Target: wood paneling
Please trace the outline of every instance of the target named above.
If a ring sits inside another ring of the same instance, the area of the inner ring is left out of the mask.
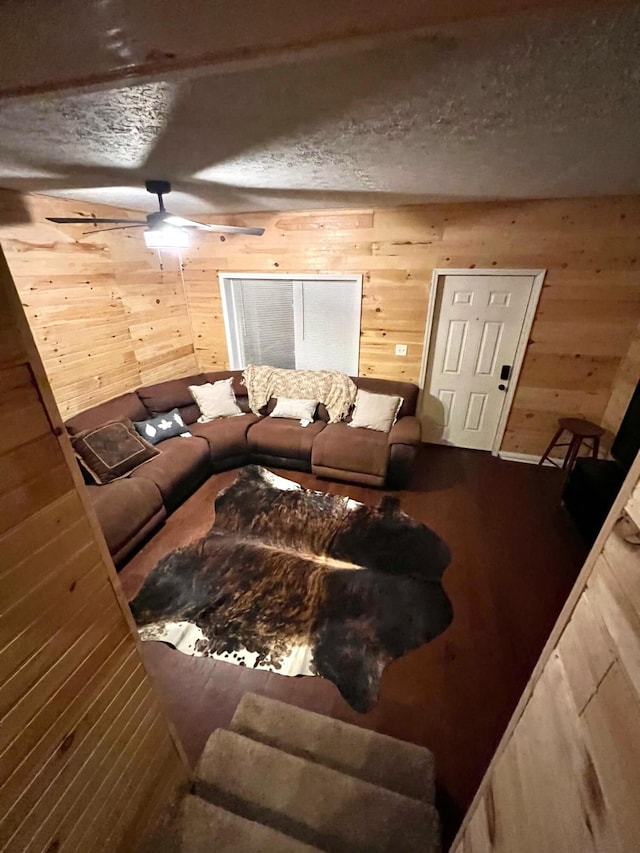
[[[0,787],[0,851],[51,851],[77,853],[129,850],[141,831],[156,821],[187,778],[186,767],[140,659],[135,631],[105,544],[87,500],[73,456],[4,259],[0,251],[0,501],[4,507],[0,524]]]
[[[622,359],[615,375],[609,400],[604,415],[602,423],[614,436],[618,430],[637,384],[640,379],[640,323],[639,323],[625,355]]]
[[[454,853],[541,853],[575,853],[637,853],[640,836],[640,546],[627,542],[624,525],[614,523],[625,507],[633,518],[640,498],[640,460],[639,456],[591,554],[516,712],[453,848]]]
[[[363,273],[360,373],[419,382],[422,347],[433,268],[543,268],[548,270],[502,450],[541,454],[561,415],[581,415],[602,423],[613,432],[617,429],[640,361],[639,198],[477,204],[445,204],[388,209],[255,214],[210,220],[265,225],[264,237],[197,235],[185,256],[184,286],[175,258],[165,252],[165,271],[161,273],[156,254],[145,249],[139,230],[83,236],[78,226],[55,226],[44,221],[45,215],[85,213],[137,216],[131,212],[43,197],[0,192],[0,237],[63,417],[137,386],[205,369],[225,368],[228,360],[217,272]],[[408,357],[395,357],[395,343],[408,344]]]
[[[539,455],[555,430],[558,416],[579,415],[602,421],[621,359],[626,355],[640,316],[640,198],[537,201],[484,204],[445,204],[388,209],[261,214],[209,219],[266,227],[263,238],[209,235],[195,240],[185,256],[185,282],[200,369],[225,368],[228,361],[217,272],[362,273],[364,277],[362,315],[360,373],[386,378],[418,381],[432,272],[434,268],[542,268],[548,271],[502,449]],[[408,357],[394,356],[395,343],[408,343]]]
[[[89,229],[78,225],[56,225],[45,221],[46,216],[88,215],[139,218],[137,213],[99,205],[86,206],[81,203],[38,196],[22,197],[0,190],[0,239],[63,418],[138,386],[193,373],[196,368],[191,327],[177,257],[167,252],[163,256],[165,270],[161,272],[157,254],[146,249],[140,229],[83,235]]]

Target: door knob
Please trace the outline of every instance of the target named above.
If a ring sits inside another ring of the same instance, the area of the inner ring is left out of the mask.
[[[506,389],[506,385],[501,383],[498,387],[499,389],[500,390],[505,391]]]

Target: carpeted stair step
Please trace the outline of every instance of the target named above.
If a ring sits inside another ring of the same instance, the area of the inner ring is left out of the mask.
[[[266,825],[249,820],[210,803],[197,796],[188,795],[183,801],[181,811],[182,839],[181,853],[261,853],[272,851],[276,853],[320,853],[317,848],[307,845],[277,831]]]
[[[427,749],[268,698],[246,692],[239,704],[231,724],[232,730],[256,740],[406,796],[433,804],[435,793],[435,762],[432,753]]]
[[[285,834],[330,853],[434,853],[439,851],[439,821],[434,807],[264,744],[231,731],[219,729],[209,738],[197,770],[195,792],[211,802],[245,818],[265,824]]]

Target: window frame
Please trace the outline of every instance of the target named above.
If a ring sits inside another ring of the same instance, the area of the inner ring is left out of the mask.
[[[243,370],[245,365],[240,365],[240,347],[235,345],[231,332],[231,326],[235,329],[236,342],[240,343],[240,337],[236,313],[232,303],[231,283],[232,279],[261,280],[314,281],[337,281],[355,285],[358,289],[360,310],[357,334],[358,348],[358,366],[360,361],[362,325],[362,307],[363,275],[350,273],[343,274],[299,273],[250,273],[225,271],[217,273],[222,303],[228,363],[228,370]]]

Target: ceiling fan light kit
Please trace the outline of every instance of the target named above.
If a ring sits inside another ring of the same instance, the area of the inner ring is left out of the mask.
[[[146,246],[151,249],[186,249],[189,245],[189,237],[186,231],[170,225],[164,225],[159,228],[155,228],[147,230],[143,234]]]

